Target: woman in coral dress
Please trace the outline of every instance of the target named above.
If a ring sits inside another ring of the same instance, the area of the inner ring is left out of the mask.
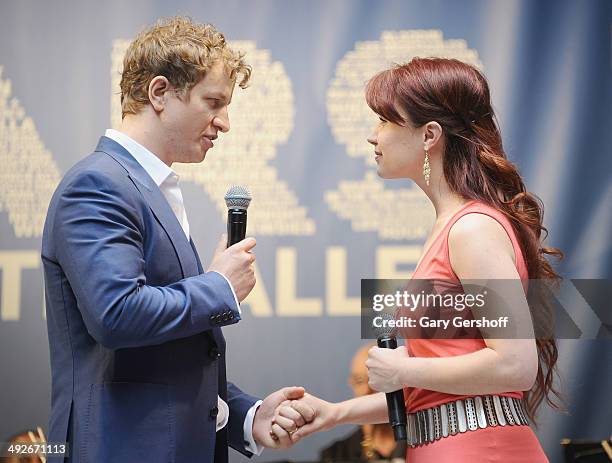
[[[541,462],[548,461],[531,427],[538,404],[556,394],[552,382],[557,350],[554,339],[535,339],[526,292],[529,279],[558,279],[557,275],[545,258],[546,254],[560,255],[559,250],[542,247],[542,205],[526,188],[516,167],[506,158],[491,104],[488,85],[484,76],[474,67],[456,60],[432,58],[415,59],[377,74],[366,86],[366,100],[380,120],[368,140],[373,146],[379,176],[386,179],[409,179],[415,182],[431,200],[436,212],[436,220],[412,279],[443,280],[460,286],[471,280],[505,281],[505,287],[512,287],[509,319],[522,321],[528,335],[520,339],[503,339],[489,334],[484,327],[469,339],[408,339],[405,348],[387,349],[372,348],[368,358],[369,384],[375,391],[388,392],[403,389],[408,420],[409,447],[407,457],[408,463]],[[314,420],[292,433],[294,442],[311,433],[347,423],[362,424],[388,421],[385,397],[383,393],[332,404],[309,395],[300,403],[279,409],[277,419],[281,424],[308,405],[314,413]]]

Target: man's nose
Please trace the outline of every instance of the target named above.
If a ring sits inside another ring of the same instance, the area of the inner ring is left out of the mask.
[[[213,125],[220,131],[224,133],[230,130],[229,114],[226,107],[222,112],[215,116],[213,120]]]

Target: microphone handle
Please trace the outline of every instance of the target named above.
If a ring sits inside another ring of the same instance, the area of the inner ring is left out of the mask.
[[[389,393],[386,393],[386,397],[389,415],[389,422],[393,430],[395,441],[407,440],[407,420],[404,401],[404,395],[402,390]]]
[[[227,242],[227,247],[229,247],[245,238],[246,234],[247,220],[247,213],[246,209],[231,208],[228,209],[227,232],[228,241]]]
[[[395,441],[407,440],[407,418],[403,390],[400,390],[388,393],[386,393],[386,398],[389,417],[389,422],[393,430]],[[377,342],[379,348],[388,348],[393,349],[397,348],[397,341],[395,337],[390,335],[380,335]]]

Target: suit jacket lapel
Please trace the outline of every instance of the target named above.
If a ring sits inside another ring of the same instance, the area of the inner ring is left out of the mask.
[[[129,176],[144,197],[151,210],[167,234],[172,243],[178,257],[184,278],[199,274],[198,265],[191,246],[183,230],[169,204],[159,188],[139,163],[131,156],[127,150],[113,140],[102,136],[95,151],[103,152],[110,156],[125,168]]]

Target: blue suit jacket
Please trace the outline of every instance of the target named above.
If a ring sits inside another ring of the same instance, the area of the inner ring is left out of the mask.
[[[240,318],[231,289],[223,277],[215,272],[204,273],[193,242],[189,241],[162,193],[146,172],[122,146],[103,136],[94,153],[78,163],[64,177],[51,200],[43,234],[42,255],[45,279],[46,305],[52,376],[52,406],[49,430],[49,442],[70,442],[70,461],[104,463],[226,462],[228,444],[246,455],[243,431],[244,416],[256,400],[225,381],[225,343],[220,327],[238,322]],[[230,407],[229,423],[221,432],[215,433],[218,394]]]

